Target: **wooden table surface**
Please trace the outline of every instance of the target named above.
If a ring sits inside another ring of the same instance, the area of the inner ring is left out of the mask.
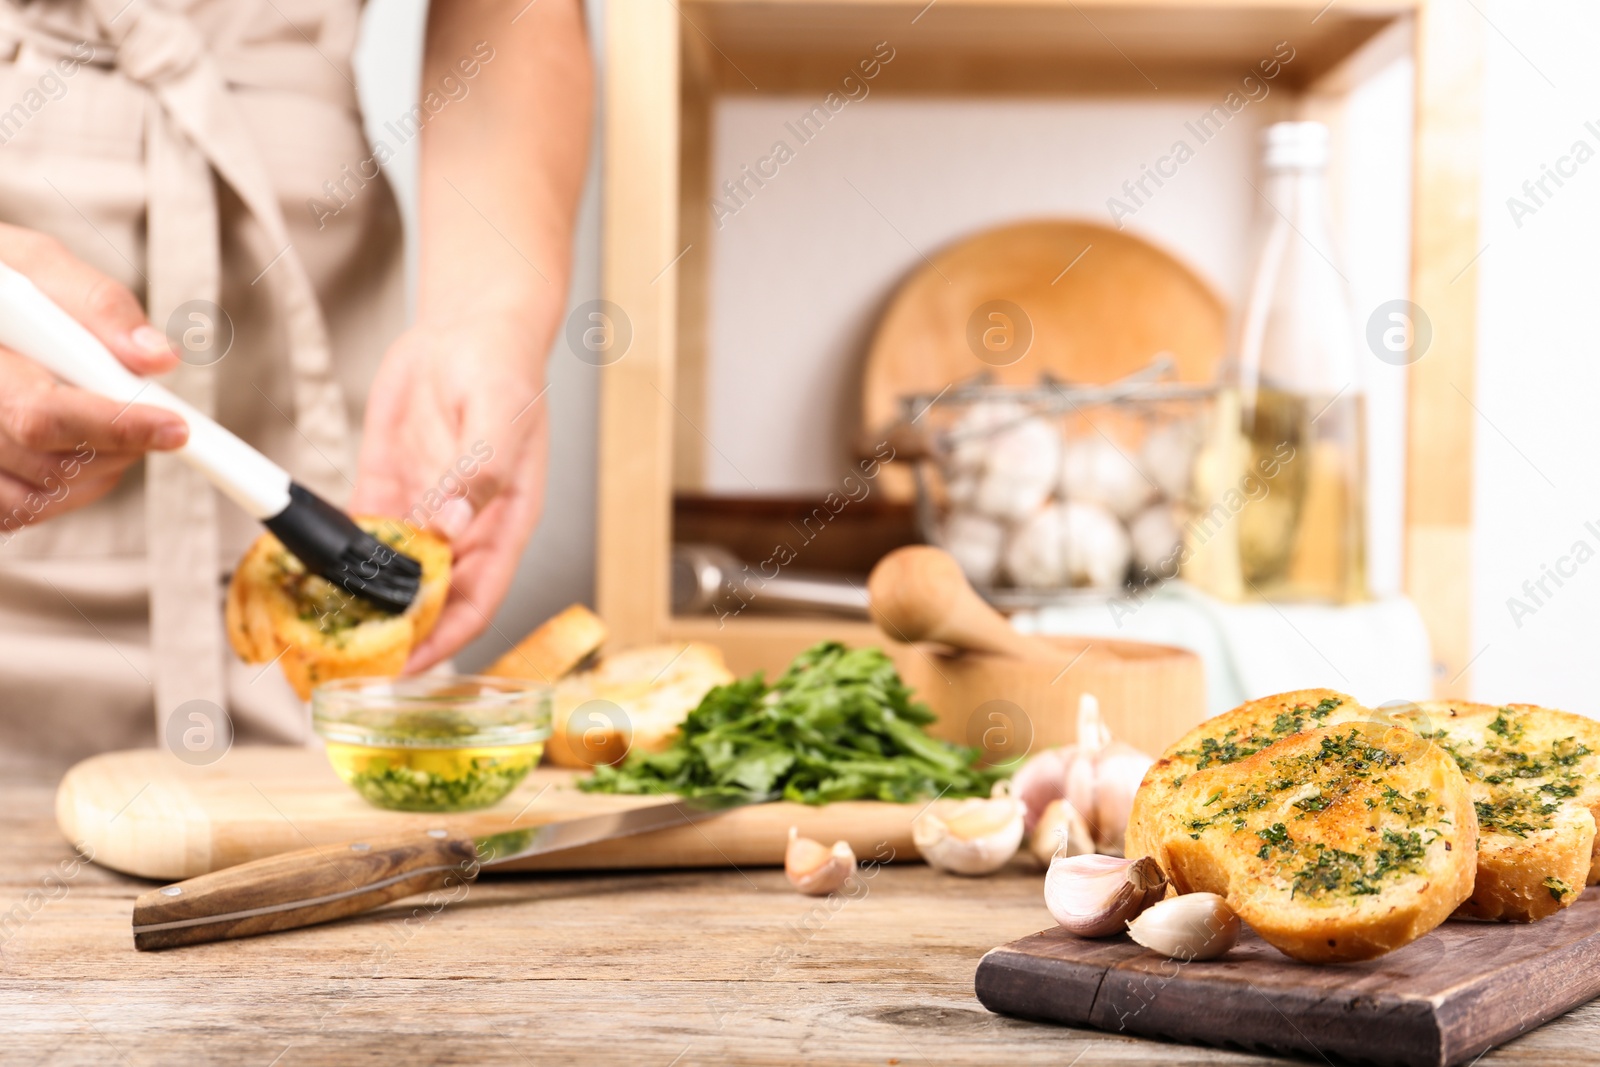
[[[989,1014],[973,999],[973,970],[987,948],[1048,926],[1039,874],[1018,869],[993,878],[967,881],[911,864],[883,867],[852,897],[819,902],[793,893],[780,870],[493,877],[438,913],[397,905],[366,918],[272,936],[151,954],[134,952],[129,931],[130,902],[149,884],[73,861],[74,851],[57,835],[52,814],[53,781],[0,776],[0,807],[9,817],[0,869],[0,1063],[121,1065],[226,1063],[244,1065],[447,1063],[472,1064],[624,1063],[676,1067],[705,1063],[942,1065],[947,1064],[1259,1064],[1283,1061],[1233,1051],[1193,1048],[1019,1021]],[[1600,1003],[1596,1001],[1481,1059],[1481,1064],[1593,1064],[1600,1058]]]

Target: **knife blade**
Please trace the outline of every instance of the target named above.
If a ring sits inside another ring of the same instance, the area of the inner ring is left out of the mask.
[[[700,822],[731,810],[775,799],[771,796],[731,796],[687,799],[674,797],[633,808],[475,836],[441,827],[395,833],[334,845],[317,846],[268,857],[145,892],[135,900],[132,925],[135,948],[147,951],[286,930],[342,918],[431,890],[450,890],[460,900],[484,867],[641,833]]]

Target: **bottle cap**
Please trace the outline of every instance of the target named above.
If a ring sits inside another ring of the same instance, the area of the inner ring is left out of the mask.
[[[1323,123],[1306,121],[1302,122],[1281,122],[1270,125],[1263,131],[1264,163],[1268,169],[1316,169],[1326,167],[1329,160],[1329,128]]]

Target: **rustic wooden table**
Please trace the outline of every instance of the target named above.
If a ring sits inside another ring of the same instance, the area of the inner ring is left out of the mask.
[[[1023,1022],[990,1014],[973,999],[973,971],[985,949],[1048,925],[1037,874],[1019,870],[981,881],[943,876],[917,864],[882,868],[852,897],[820,902],[797,896],[776,869],[491,878],[437,913],[397,905],[367,918],[261,938],[148,954],[134,952],[129,931],[131,900],[148,884],[74,861],[52,815],[53,780],[0,779],[0,807],[9,819],[0,869],[0,1063],[121,1065],[222,1063],[248,1065],[447,1063],[472,1064],[623,1063],[675,1067],[704,1063],[797,1064],[1257,1064],[1283,1061],[1231,1051],[1195,1048]],[[1597,1001],[1483,1058],[1482,1063],[1573,1064],[1600,1062],[1600,1005]]]

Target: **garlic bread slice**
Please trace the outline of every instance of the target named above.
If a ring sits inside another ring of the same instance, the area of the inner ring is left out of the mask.
[[[1147,771],[1136,794],[1126,833],[1125,854],[1130,858],[1156,854],[1152,833],[1154,816],[1164,809],[1189,774],[1215,766],[1225,765],[1247,758],[1273,742],[1301,731],[1356,720],[1387,721],[1383,716],[1364,707],[1349,695],[1328,689],[1306,689],[1260,698],[1204,721],[1171,746]]]
[[[1435,741],[1456,760],[1472,792],[1479,823],[1476,888],[1457,914],[1482,919],[1525,922],[1539,920],[1577,901],[1585,885],[1600,882],[1600,856],[1596,856],[1596,822],[1600,817],[1600,723],[1571,713],[1529,705],[1492,705],[1441,701],[1416,704],[1393,714],[1394,720]]]
[[[1352,722],[1293,734],[1241,760],[1195,771],[1171,794],[1168,806],[1155,817],[1157,857],[1179,892],[1217,892],[1265,940],[1290,956],[1310,963],[1368,959],[1403,946],[1441,924],[1473,892],[1477,822],[1470,789],[1452,757],[1439,746],[1406,729],[1365,722]]]
[[[320,682],[343,677],[399,675],[415,645],[435,626],[449,590],[451,550],[444,540],[394,519],[367,516],[354,519],[359,526],[385,543],[418,560],[423,570],[416,600],[403,612],[393,616],[311,572],[270,533],[264,533],[243,556],[230,581],[225,606],[225,623],[231,646],[246,663],[269,663],[276,658],[294,690],[304,700]]]
[[[633,747],[652,753],[670,745],[683,721],[712,688],[735,681],[718,647],[698,642],[644,646],[605,656],[596,667],[561,678],[555,685],[552,734],[545,751],[556,766],[587,769],[620,761]]]

